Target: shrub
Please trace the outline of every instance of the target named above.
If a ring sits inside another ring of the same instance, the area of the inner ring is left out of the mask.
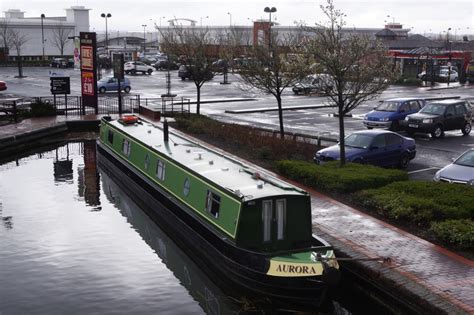
[[[314,188],[330,192],[344,193],[358,191],[358,190],[378,187],[386,185],[395,181],[403,181],[408,179],[407,174],[403,171],[392,169],[385,169],[374,166],[350,163],[341,168],[338,161],[332,162],[322,165],[318,165],[309,162],[284,160],[277,163],[277,170],[285,176],[302,182],[306,185],[310,186]]]
[[[190,115],[190,117],[180,116],[175,117],[175,124],[176,128],[195,135],[203,137],[207,141],[217,143],[224,149],[232,151],[236,149],[242,153],[244,153],[244,157],[256,160],[273,162],[278,160],[287,159],[297,159],[310,160],[317,149],[315,145],[309,143],[287,138],[283,139],[269,132],[264,132],[258,129],[242,125],[219,122],[203,116]]]
[[[36,100],[36,101],[30,104],[30,116],[33,117],[52,116],[56,115],[56,111],[54,105],[49,103],[50,102],[44,102],[39,99]]]
[[[433,223],[430,229],[435,235],[438,239],[449,244],[454,245],[459,248],[470,250],[474,249],[474,221],[467,219],[463,219],[459,220],[448,220],[441,222]]]
[[[369,209],[377,212],[392,219],[398,219],[423,225],[427,225],[431,221],[441,221],[449,219],[474,219],[474,190],[472,187],[423,181],[409,181],[393,183],[381,188],[362,191],[355,194],[355,200]]]
[[[420,86],[422,83],[423,82],[419,79],[415,78],[410,78],[404,77],[402,76],[394,82],[395,84],[402,85]]]

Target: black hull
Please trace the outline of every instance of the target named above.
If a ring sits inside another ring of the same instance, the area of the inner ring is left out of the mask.
[[[157,222],[178,245],[187,251],[198,266],[206,273],[212,272],[212,279],[218,285],[227,287],[237,285],[236,290],[250,290],[256,294],[264,296],[270,296],[290,305],[315,306],[321,305],[326,299],[327,285],[315,278],[288,278],[267,276],[259,270],[266,270],[266,261],[263,257],[238,248],[218,235],[209,231],[199,220],[188,213],[177,200],[169,196],[158,187],[141,175],[133,167],[109,150],[98,143],[98,157],[99,165],[106,170],[108,174],[114,177],[127,192],[130,197],[152,218]]]

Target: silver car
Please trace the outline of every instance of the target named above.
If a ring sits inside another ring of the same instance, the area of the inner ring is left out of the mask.
[[[466,184],[474,187],[474,149],[470,149],[457,158],[454,162],[446,166],[437,172],[432,180],[439,182],[444,182],[462,184]]]

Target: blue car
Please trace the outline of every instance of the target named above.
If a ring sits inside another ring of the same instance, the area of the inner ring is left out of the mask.
[[[97,88],[100,93],[104,93],[108,91],[112,91],[117,92],[118,90],[118,79],[113,77],[104,77],[97,82]],[[125,93],[129,93],[131,89],[131,87],[130,80],[127,78],[122,79],[124,80],[120,80],[120,89],[124,91]]]
[[[425,100],[418,98],[396,98],[384,101],[372,111],[365,115],[363,123],[368,129],[377,128],[386,128],[396,132],[400,127],[400,121],[403,121],[407,115],[418,112],[425,104]]]
[[[402,168],[406,168],[408,164],[416,155],[416,148],[415,141],[412,139],[387,130],[367,130],[353,133],[345,138],[345,146],[346,162],[369,164],[378,166],[389,167],[394,166]],[[314,161],[318,164],[322,164],[328,161],[340,160],[340,145],[338,144],[321,150],[317,151],[314,157]]]

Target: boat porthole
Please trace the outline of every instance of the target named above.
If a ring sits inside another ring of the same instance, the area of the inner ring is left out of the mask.
[[[186,178],[184,182],[183,190],[183,194],[186,196],[188,196],[190,191],[190,182],[188,178]]]

